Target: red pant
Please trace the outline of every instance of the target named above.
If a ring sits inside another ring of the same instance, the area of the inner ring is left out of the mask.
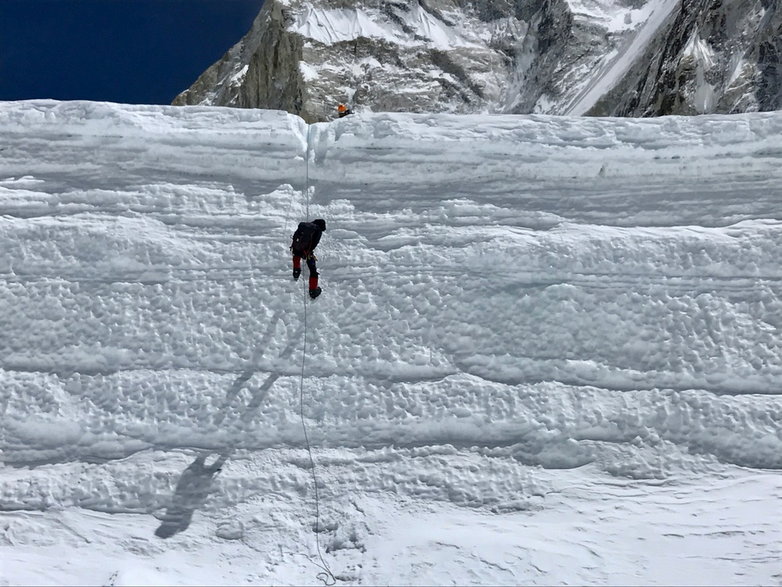
[[[310,275],[309,276],[309,290],[315,290],[318,286],[318,273],[316,263],[317,260],[314,254],[308,253],[305,257],[306,263],[308,267]],[[293,269],[301,269],[301,256],[294,254],[293,257]]]

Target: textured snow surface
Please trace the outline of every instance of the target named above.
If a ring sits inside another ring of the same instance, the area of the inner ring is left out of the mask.
[[[0,104],[0,451],[0,584],[317,584],[314,490],[298,410],[302,409],[318,469],[321,550],[340,584],[774,584],[782,581],[782,334],[782,113],[636,120],[532,116],[364,115],[307,127],[299,118],[273,111],[38,101]],[[323,216],[329,225],[317,251],[324,294],[313,303],[291,278],[287,246],[297,222]]]

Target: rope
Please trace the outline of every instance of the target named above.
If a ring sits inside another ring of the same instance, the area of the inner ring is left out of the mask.
[[[335,585],[336,579],[324,559],[320,547],[320,513],[318,483],[315,465],[307,430],[304,415],[304,393],[303,395],[306,353],[307,331],[307,302],[305,296],[304,301],[304,344],[302,352],[302,359],[300,383],[300,417],[310,464],[314,488],[316,519],[315,534],[317,551],[321,564],[314,563],[324,571],[316,575],[325,585],[330,586]]]
[[[336,579],[323,557],[320,545],[320,512],[318,483],[315,464],[304,416],[304,383],[307,337],[307,293],[305,289],[303,300],[304,306],[304,332],[301,367],[300,382],[300,418],[306,446],[309,458],[314,489],[316,521],[315,530],[316,548],[320,563],[313,563],[323,570],[315,576],[328,587],[336,585]],[[310,198],[309,175],[309,165],[311,140],[310,133],[313,126],[309,125],[307,135],[307,148],[305,168],[306,217],[309,221],[309,202]]]

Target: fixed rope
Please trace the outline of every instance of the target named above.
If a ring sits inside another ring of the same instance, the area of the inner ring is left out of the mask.
[[[332,586],[336,584],[336,579],[324,559],[320,546],[320,513],[318,483],[315,464],[308,435],[304,414],[304,379],[306,355],[307,329],[307,301],[305,292],[304,303],[304,343],[302,353],[302,358],[300,382],[300,417],[306,446],[309,458],[314,490],[316,519],[315,520],[315,533],[317,554],[320,560],[320,564],[314,563],[323,570],[317,576],[326,586]]]
[[[315,505],[315,534],[316,548],[320,563],[314,562],[323,571],[317,574],[317,578],[329,587],[336,584],[336,579],[330,569],[323,556],[320,545],[320,509],[318,483],[315,463],[308,435],[304,413],[304,383],[308,326],[307,325],[307,294],[305,289],[303,298],[304,308],[303,320],[304,328],[300,381],[300,418],[309,460],[314,489]],[[310,125],[307,132],[307,147],[305,159],[306,218],[309,222],[309,204],[310,196],[309,173],[309,164],[312,126]]]

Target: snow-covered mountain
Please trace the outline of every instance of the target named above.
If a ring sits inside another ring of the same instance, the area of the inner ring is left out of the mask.
[[[248,34],[176,99],[174,103],[283,109],[311,121],[333,119],[339,102],[347,102],[358,110],[415,112],[494,113],[603,114],[626,116],[764,111],[782,108],[782,12],[775,0],[406,0],[267,0]]]
[[[37,101],[0,105],[0,584],[72,585],[317,584],[323,563],[341,584],[434,584],[769,585],[782,581],[782,268],[782,113],[640,119],[553,117],[363,114],[309,126],[291,114],[266,110]],[[292,279],[287,244],[299,219],[324,217],[329,225],[318,249],[323,295],[313,303]],[[307,429],[318,481],[317,506],[303,423]]]

